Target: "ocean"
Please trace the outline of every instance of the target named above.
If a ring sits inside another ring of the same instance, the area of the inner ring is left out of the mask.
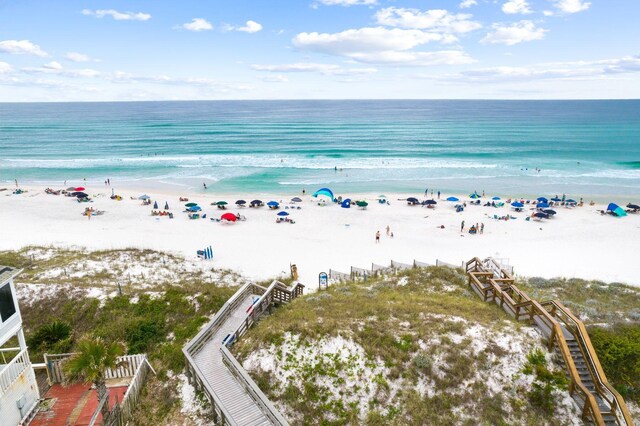
[[[98,103],[0,103],[0,182],[6,187],[16,180],[61,188],[65,180],[71,183],[111,180],[113,184],[172,185],[202,190],[205,182],[209,192],[299,193],[303,187],[309,192],[326,185],[341,193],[384,192],[423,193],[426,188],[450,192],[482,192],[506,195],[553,195],[565,193],[574,197],[623,196],[620,203],[640,194],[640,101],[533,101],[383,100],[293,101],[230,101]]]

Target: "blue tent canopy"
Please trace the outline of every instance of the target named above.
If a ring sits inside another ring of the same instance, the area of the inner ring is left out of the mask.
[[[342,208],[350,208],[351,203],[351,199],[349,198],[348,198],[344,200],[343,201],[341,205]]]
[[[550,199],[552,200],[550,201],[557,202],[563,201],[561,199],[557,197],[554,197]]]
[[[455,197],[448,197],[446,200],[446,201],[455,202],[459,201],[459,199]]]
[[[524,207],[524,204],[523,204],[519,202],[515,202],[511,203],[511,207],[512,206],[516,208],[520,208]]]
[[[615,215],[621,217],[621,216],[625,216],[627,215],[626,211],[616,204],[614,203],[610,203],[607,208],[607,212],[608,211],[612,212]]]
[[[313,197],[317,197],[321,195],[329,197],[333,202],[334,198],[334,195],[332,191],[328,188],[322,188],[318,190],[313,194]]]

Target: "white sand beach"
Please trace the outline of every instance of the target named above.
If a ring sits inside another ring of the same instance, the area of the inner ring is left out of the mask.
[[[456,213],[452,203],[443,200],[453,194],[443,194],[435,209],[408,205],[403,199],[422,194],[387,194],[390,205],[377,203],[377,194],[361,194],[351,199],[365,199],[370,203],[366,210],[354,207],[346,209],[334,204],[319,206],[316,198],[304,194],[299,210],[284,209],[291,197],[268,194],[246,194],[226,195],[161,192],[156,189],[148,193],[161,209],[167,201],[175,218],[151,216],[152,206],[143,206],[137,190],[118,191],[123,201],[111,200],[111,188],[89,185],[86,191],[93,199],[93,203],[77,203],[75,198],[45,194],[43,186],[22,187],[28,192],[18,195],[11,194],[13,188],[0,192],[0,250],[17,249],[30,245],[78,246],[90,249],[147,248],[181,254],[188,258],[196,258],[196,250],[212,245],[214,260],[203,261],[213,268],[230,268],[252,279],[264,279],[288,272],[290,263],[297,264],[301,281],[311,289],[317,287],[319,272],[332,269],[348,273],[351,266],[370,268],[372,263],[387,265],[393,260],[407,264],[416,260],[433,264],[438,259],[455,265],[474,256],[483,257],[490,256],[507,259],[518,275],[549,277],[576,277],[640,285],[640,265],[637,261],[637,242],[640,235],[640,213],[620,218],[600,215],[597,211],[606,207],[602,204],[572,208],[558,207],[556,217],[542,221],[524,220],[531,212],[529,205],[520,214],[507,207],[498,208],[470,205],[461,213]],[[282,201],[281,211],[287,211],[295,223],[276,223],[276,212],[266,208],[238,208],[234,204],[237,199],[254,199]],[[179,195],[199,204],[208,218],[191,220],[183,212],[185,203],[178,200]],[[240,213],[247,220],[229,224],[210,221],[225,212]],[[484,235],[473,235],[459,230],[463,219],[467,228],[476,223],[485,223]],[[88,206],[106,212],[89,219],[81,213]],[[209,204],[223,199],[229,202],[227,210],[223,211]],[[517,219],[506,221],[492,219],[493,215],[503,216],[509,213]],[[381,232],[381,243],[375,244],[375,231]],[[611,200],[623,205],[637,200]],[[393,233],[393,239],[385,234],[387,225]]]

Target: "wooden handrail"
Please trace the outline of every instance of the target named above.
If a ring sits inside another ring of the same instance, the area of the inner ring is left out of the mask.
[[[469,278],[469,284],[477,288],[483,295],[484,300],[491,299],[486,295],[491,291],[493,295],[493,301],[501,305],[506,304],[514,313],[519,320],[521,307],[528,307],[529,319],[539,318],[550,329],[549,348],[556,344],[561,354],[570,378],[570,391],[579,393],[584,401],[583,410],[583,418],[589,417],[597,425],[604,425],[603,417],[595,397],[583,384],[574,362],[561,325],[556,317],[547,311],[542,304],[532,299],[523,291],[513,284],[514,281],[508,272],[501,268],[499,264],[490,258],[484,262],[491,263],[498,270],[487,271],[481,261],[476,257],[466,263],[466,267]],[[597,364],[594,376],[603,376],[595,378],[594,382],[599,381],[614,397],[617,405],[620,409],[627,424],[631,425],[627,419],[628,411],[622,398],[612,388],[605,379],[601,380],[604,375],[596,356],[583,324],[564,307],[558,301],[556,308],[559,313],[565,313],[570,320],[574,322],[577,328],[577,334],[582,337],[587,350],[592,353],[595,357],[584,357]],[[614,404],[611,404],[613,413],[616,419],[620,423]],[[522,301],[516,304],[514,297],[518,297]],[[507,291],[513,292],[514,298],[510,295]],[[480,279],[487,280],[484,284]],[[503,289],[500,284],[506,284]],[[583,339],[585,334],[588,339]],[[543,305],[549,305],[546,301]]]
[[[577,318],[574,314],[559,301],[555,300],[550,303],[571,320],[577,328],[577,333],[585,347],[585,357],[590,361],[589,366],[593,371],[594,375],[597,380],[597,384],[609,391],[613,397],[614,401],[609,401],[612,406],[612,412],[618,420],[617,408],[619,409],[627,425],[633,425],[633,420],[626,404],[622,397],[608,381],[600,363],[595,349],[592,344],[585,326],[583,322]]]

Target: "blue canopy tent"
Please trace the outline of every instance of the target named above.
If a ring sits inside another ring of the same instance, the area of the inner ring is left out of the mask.
[[[334,195],[332,191],[328,188],[322,188],[318,190],[313,194],[313,197],[317,197],[316,198],[321,195],[324,196],[329,197],[331,200],[332,202],[334,199]]]
[[[607,211],[612,213],[614,215],[619,217],[626,216],[627,214],[625,210],[616,204],[614,203],[610,203],[607,208]]]
[[[342,201],[341,206],[343,208],[350,208],[351,204],[351,200],[352,199],[348,198]]]

